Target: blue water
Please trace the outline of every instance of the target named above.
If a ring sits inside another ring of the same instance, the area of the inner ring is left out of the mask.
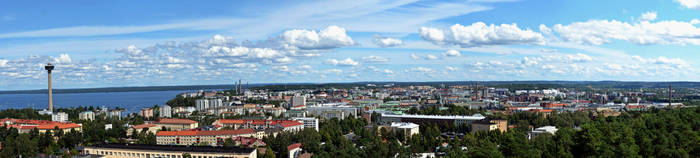
[[[125,108],[126,109],[125,113],[130,113],[139,112],[141,108],[151,107],[154,105],[160,105],[164,104],[169,100],[175,97],[179,94],[188,91],[145,91],[143,92],[120,92],[98,93],[65,93],[53,94],[54,108],[85,106],[92,106],[99,107],[103,106],[108,107],[111,109],[115,107]],[[46,109],[48,106],[48,94],[0,94],[0,109],[5,109],[12,108],[19,109],[23,108]]]

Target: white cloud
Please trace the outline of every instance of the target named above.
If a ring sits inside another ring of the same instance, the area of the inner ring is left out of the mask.
[[[455,71],[459,69],[456,67],[447,66],[444,68],[448,71]]]
[[[676,21],[662,21],[656,22],[644,21],[640,21],[636,23],[630,23],[613,20],[590,20],[585,22],[575,22],[568,25],[556,24],[553,28],[564,40],[573,42],[597,45],[611,42],[611,40],[621,40],[643,45],[652,44],[677,44],[681,45],[688,44],[700,45],[700,29],[690,22]]]
[[[418,72],[432,72],[432,69],[424,67],[413,67],[415,68],[410,68],[409,71]]]
[[[640,18],[641,21],[652,21],[656,19],[657,17],[657,12],[653,11],[648,11],[650,12],[646,12],[641,15]]]
[[[302,69],[312,69],[312,66],[308,65],[300,65],[299,68]]]
[[[8,65],[7,66],[8,60],[0,59],[0,67],[7,67]]]
[[[54,58],[54,62],[57,63],[70,63],[72,61],[69,55],[67,54],[60,54],[58,58]]]
[[[362,60],[366,62],[387,62],[388,60],[389,59],[380,56],[376,56],[372,55],[371,56],[363,57]]]
[[[333,65],[346,66],[355,66],[359,64],[360,63],[353,60],[351,58],[347,58],[343,60],[330,59],[326,60],[326,63]]]
[[[444,45],[458,45],[462,47],[474,47],[492,45],[526,44],[544,44],[545,42],[544,37],[540,34],[529,29],[523,30],[517,27],[517,24],[486,25],[484,22],[477,22],[468,26],[464,26],[459,24],[452,25],[449,30],[440,30],[435,28],[423,27],[420,28],[420,35],[422,38],[435,44]]]
[[[387,74],[393,74],[394,72],[393,71],[388,69],[384,69],[383,72]]]
[[[700,0],[674,0],[679,3],[683,6],[687,8],[694,9],[700,9]]]
[[[452,49],[449,50],[443,53],[444,56],[453,57],[461,56],[461,53],[459,51]]]
[[[388,37],[375,36],[373,41],[374,41],[375,44],[381,47],[393,47],[402,45],[403,43],[400,39]]]
[[[662,56],[661,56],[657,58],[645,58],[638,56],[632,56],[632,59],[642,62],[647,63],[663,65],[667,65],[672,66],[678,68],[685,68],[689,67],[689,64],[684,60],[680,58],[669,58]]]
[[[440,59],[436,56],[431,54],[427,54],[429,55],[426,55],[425,59],[430,60],[435,60]]]
[[[337,26],[332,25],[324,29],[317,32],[314,30],[306,30],[298,29],[285,31],[279,38],[279,42],[281,42],[284,46],[296,48],[304,50],[325,49],[330,49],[354,45],[354,42],[351,37],[347,35],[345,29]]]
[[[410,57],[415,60],[417,60],[421,58],[417,55],[413,53],[409,55],[411,56]]]
[[[523,58],[520,63],[523,65],[528,66],[541,64],[546,63],[581,63],[593,61],[593,58],[585,54],[580,53],[574,54],[562,54],[559,53],[555,54],[548,54],[542,55],[539,57],[523,57]]]

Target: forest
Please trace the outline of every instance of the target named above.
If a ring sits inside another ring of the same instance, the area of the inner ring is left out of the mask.
[[[321,122],[320,132],[309,128],[297,133],[281,133],[274,137],[266,137],[262,140],[267,144],[268,152],[258,157],[287,157],[287,146],[298,142],[303,143],[302,150],[312,153],[317,157],[412,157],[419,153],[433,152],[446,157],[700,157],[700,111],[699,107],[690,107],[675,109],[654,109],[638,112],[624,112],[618,117],[601,117],[593,118],[588,112],[568,112],[553,114],[546,118],[539,114],[523,112],[512,115],[490,115],[486,116],[495,119],[507,119],[510,124],[517,126],[505,132],[483,132],[475,133],[469,132],[469,127],[456,127],[452,125],[420,124],[420,134],[411,136],[376,129],[364,120],[350,117],[341,120],[332,119]],[[121,119],[103,119],[99,115],[95,121],[82,121],[71,119],[83,124],[83,131],[62,132],[58,130],[52,132],[40,133],[36,130],[20,134],[16,128],[0,128],[0,141],[3,146],[0,157],[16,157],[21,154],[25,157],[39,156],[39,154],[66,156],[75,155],[77,147],[101,143],[126,143],[126,132],[125,123],[142,123],[142,118],[128,117]],[[34,114],[35,110],[0,110],[0,115],[28,119],[48,119],[44,116]],[[530,127],[538,127],[548,125],[558,126],[559,130],[553,135],[543,135],[530,139],[526,138]],[[154,134],[138,133],[130,137],[135,143],[148,144],[155,144]],[[449,114],[463,113],[467,114],[480,111],[462,109],[449,109]],[[428,109],[419,109],[416,113],[430,114],[439,112]],[[444,135],[451,132],[464,133],[464,136],[452,137]],[[105,130],[104,124],[113,124],[114,128]]]

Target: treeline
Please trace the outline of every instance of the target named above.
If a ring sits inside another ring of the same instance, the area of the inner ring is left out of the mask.
[[[199,99],[204,98],[200,96],[196,97],[182,97],[181,95],[177,95],[176,97],[172,99],[167,101],[166,104],[172,107],[180,107],[191,106],[195,106],[196,100]]]
[[[624,113],[617,117],[599,117],[592,120],[590,114],[586,112],[566,112],[558,114],[553,114],[546,118],[539,114],[523,112],[508,116],[502,115],[488,117],[502,117],[514,123],[519,128],[510,129],[506,132],[487,132],[471,133],[459,127],[449,129],[450,125],[420,124],[420,134],[407,137],[401,133],[393,133],[367,126],[364,120],[351,118],[341,120],[333,119],[322,122],[320,132],[308,129],[296,134],[284,133],[274,137],[269,137],[264,139],[275,153],[277,157],[287,157],[286,146],[298,142],[302,142],[305,151],[314,153],[314,157],[413,157],[420,153],[430,153],[434,152],[447,157],[541,157],[549,158],[560,157],[700,157],[700,118],[700,107],[662,110],[657,108],[646,112],[638,112]],[[544,134],[528,140],[529,127],[539,127],[549,125],[557,126],[558,130],[554,135]],[[465,132],[462,136],[449,137],[443,134],[452,132]],[[357,136],[350,139],[346,138],[348,133],[352,133]]]

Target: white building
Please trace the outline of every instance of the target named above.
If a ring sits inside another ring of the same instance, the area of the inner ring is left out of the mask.
[[[81,112],[79,115],[79,119],[82,120],[94,120],[95,118],[95,113],[91,111],[84,111],[86,112]]]
[[[293,96],[291,99],[291,105],[292,107],[302,105],[306,105],[306,98],[303,96]]]
[[[224,105],[223,102],[223,100],[221,99],[210,99],[209,102],[209,107],[212,108],[216,108],[220,107]]]
[[[393,122],[388,126],[380,126],[380,128],[384,128],[390,130],[388,131],[403,132],[407,138],[415,134],[419,134],[419,125],[414,123],[406,122]]]
[[[163,105],[159,108],[160,110],[159,116],[161,117],[165,117],[168,118],[172,117],[172,108],[170,106],[166,105]]]
[[[61,122],[68,122],[68,114],[64,112],[57,112],[59,113],[52,114],[52,121]]]
[[[531,139],[536,137],[542,134],[548,133],[554,135],[558,129],[554,126],[544,126],[531,130],[533,131],[528,132],[528,139]]]
[[[319,120],[317,118],[309,117],[295,117],[297,118],[292,118],[292,120],[300,121],[304,124],[304,128],[312,128],[316,130],[317,131],[319,131]]]
[[[195,103],[196,110],[199,111],[203,111],[209,108],[210,107],[209,103],[211,103],[206,99],[197,99]]]

